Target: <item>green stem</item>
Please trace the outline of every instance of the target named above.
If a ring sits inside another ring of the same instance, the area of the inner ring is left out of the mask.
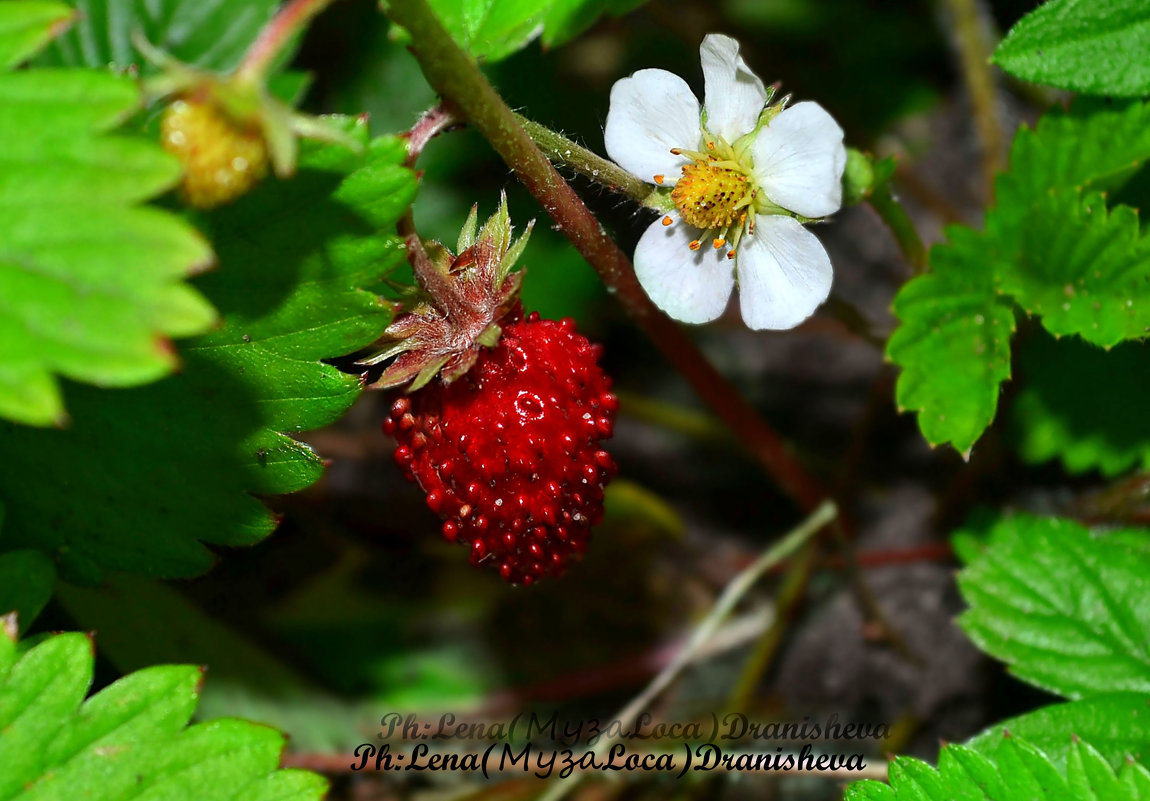
[[[922,274],[928,271],[927,251],[921,240],[915,227],[901,204],[893,194],[890,181],[885,179],[875,187],[867,200],[890,230],[903,254],[915,274]]]
[[[276,58],[294,35],[306,26],[308,22],[329,5],[334,0],[292,0],[279,10],[275,17],[262,29],[258,37],[249,48],[236,71],[237,77],[246,80],[262,80]]]
[[[989,61],[994,47],[990,41],[988,15],[979,0],[944,0],[952,22],[949,27],[957,47],[963,79],[970,94],[971,106],[976,131],[981,147],[984,186],[988,199],[992,193],[994,177],[1002,165],[1004,150],[1004,136],[998,113],[995,80]]]
[[[650,185],[613,163],[562,135],[521,115],[515,114],[517,121],[553,164],[568,168],[614,191],[628,196],[642,205],[655,189]]]
[[[410,33],[412,50],[431,86],[485,137],[614,294],[653,343],[745,445],[783,489],[806,511],[814,510],[828,494],[789,451],[781,439],[702,354],[686,332],[656,308],[638,282],[630,262],[567,182],[561,177],[478,68],[477,64],[458,47],[424,0],[390,0],[387,10],[392,19]]]

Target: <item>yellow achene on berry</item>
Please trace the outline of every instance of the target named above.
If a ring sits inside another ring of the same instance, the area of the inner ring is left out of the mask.
[[[179,159],[185,169],[180,191],[188,203],[196,208],[207,209],[230,202],[249,191],[266,175],[268,167],[268,150],[261,130],[255,126],[245,126],[209,99],[187,97],[174,100],[164,111],[161,122],[161,139],[163,147]]]

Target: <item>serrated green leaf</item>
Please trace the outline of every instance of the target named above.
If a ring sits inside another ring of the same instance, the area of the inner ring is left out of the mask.
[[[1027,80],[1085,93],[1134,97],[1150,94],[1150,7],[1142,0],[1051,0],[1024,17],[1011,29],[994,54],[994,62],[1012,74]]]
[[[209,247],[190,226],[169,213],[133,205],[169,188],[179,178],[179,165],[155,143],[108,134],[110,128],[139,105],[139,92],[133,80],[109,74],[64,70],[31,70],[0,75],[0,255],[0,415],[31,425],[59,424],[67,418],[53,375],[105,386],[131,386],[156,380],[179,365],[166,337],[202,333],[215,323],[215,311],[200,294],[180,281],[212,261]]]
[[[56,578],[55,568],[51,561],[40,552],[26,549],[0,553],[0,609],[4,615],[15,610],[21,628],[26,629],[51,598]],[[3,516],[3,508],[0,506],[0,523]]]
[[[35,547],[55,557],[65,577],[91,580],[105,568],[173,577],[206,571],[214,557],[204,544],[235,546],[257,542],[274,528],[274,517],[253,495],[292,492],[312,484],[322,472],[321,458],[288,435],[327,424],[341,416],[360,393],[360,380],[320,361],[347,354],[374,341],[390,321],[390,311],[368,287],[405,260],[402,245],[392,231],[415,192],[414,174],[402,166],[404,143],[392,137],[378,140],[358,156],[338,145],[307,147],[297,176],[286,182],[268,181],[233,205],[204,219],[218,254],[220,268],[199,278],[200,288],[222,312],[225,322],[218,330],[181,344],[181,373],[145,388],[112,392],[71,385],[67,393],[72,422],[67,431],[44,431],[0,423],[0,494],[9,504],[8,524],[0,532],[0,548]],[[358,124],[357,134],[366,139],[366,125]]]
[[[901,323],[888,344],[887,355],[903,369],[895,392],[900,407],[917,411],[923,436],[933,445],[949,442],[965,454],[994,418],[1000,382],[1008,378],[1014,302],[1040,317],[1047,329],[1057,334],[1077,334],[1104,346],[1145,335],[1150,317],[1150,242],[1139,232],[1136,212],[1122,206],[1108,211],[1098,192],[1117,189],[1150,157],[1150,104],[1135,103],[1117,107],[1090,102],[1078,104],[1071,112],[1046,115],[1034,131],[1020,130],[1012,146],[1011,169],[996,181],[996,206],[988,215],[984,232],[958,227],[947,229],[951,242],[931,250],[932,273],[907,282],[893,303]]]
[[[0,70],[15,66],[41,49],[73,18],[74,10],[64,3],[47,0],[18,0],[0,4]]]
[[[941,749],[938,769],[918,760],[902,757],[895,758],[889,766],[889,786],[871,780],[854,783],[847,788],[844,801],[1146,801],[1150,797],[1141,792],[1136,779],[1117,778],[1112,768],[1100,754],[1084,742],[1072,741],[1070,735],[1062,734],[1071,754],[1065,776],[1047,754],[1015,735],[1005,736],[1000,731],[981,753],[969,747],[950,745]]]
[[[112,801],[137,796],[193,801],[244,799],[319,800],[326,787],[321,778],[299,771],[277,771],[284,738],[275,731],[243,720],[215,720],[185,728],[196,707],[201,670],[190,666],[156,666],[131,674],[84,701],[92,676],[93,653],[89,639],[76,633],[52,636],[26,652],[0,674],[0,799],[7,801],[51,801],[80,798],[90,801]],[[13,642],[0,633],[0,641]]]
[[[1150,553],[1097,535],[1071,520],[1019,516],[1003,520],[990,535],[990,545],[983,554],[959,575],[959,587],[970,608],[960,617],[960,625],[983,650],[1009,664],[1012,673],[1042,688],[1074,699],[1115,689],[1150,693],[1150,599],[1144,591],[1145,576],[1150,574]]]
[[[995,724],[969,741],[966,745],[984,755],[992,756],[1002,741],[1004,732],[1025,739],[1048,755],[1056,766],[1065,766],[1072,742],[1071,735],[1091,744],[1112,767],[1122,766],[1129,758],[1142,762],[1150,757],[1150,701],[1144,693],[1103,693],[1082,700],[1046,706],[1035,711]]]
[[[132,43],[132,34],[139,31],[150,44],[188,64],[205,69],[223,72],[235,67],[246,50],[279,6],[278,0],[98,0],[67,0],[82,13],[73,28],[58,39],[40,59],[40,63],[73,66],[105,67],[111,65],[122,69],[134,64],[147,70],[155,69],[147,64]]]
[[[1150,422],[1140,401],[1150,393],[1150,349],[1143,343],[1125,343],[1105,352],[1072,337],[1057,342],[1047,337],[1034,337],[1019,353],[1020,370],[1025,377],[1011,410],[1012,428],[1021,458],[1034,464],[1058,458],[1067,471],[1076,474],[1098,469],[1105,476],[1116,476],[1137,465],[1150,469]]]
[[[1141,234],[1137,211],[1121,205],[1108,212],[1103,198],[1096,194],[1083,197],[1075,191],[1048,194],[1033,206],[1028,222],[1019,235],[1017,257],[1002,262],[999,274],[1000,288],[1029,313],[1040,316],[1043,327],[1056,336],[1075,334],[1096,345],[1107,347],[1150,333],[1150,238]]]
[[[966,454],[995,416],[1000,384],[1011,375],[1010,339],[1016,329],[1012,306],[996,294],[987,237],[958,226],[947,230],[952,242],[933,248],[931,255],[933,272],[909,281],[897,295],[893,308],[902,322],[886,346],[888,357],[903,368],[897,384],[896,400],[900,408],[919,412],[919,427],[932,446],[949,442],[959,451]]]

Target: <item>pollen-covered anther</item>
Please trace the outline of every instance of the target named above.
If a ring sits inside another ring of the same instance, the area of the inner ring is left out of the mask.
[[[710,157],[698,159],[682,167],[682,175],[671,194],[672,199],[683,218],[689,225],[705,230],[725,230],[733,224],[748,205],[752,190],[747,174],[729,162]]]
[[[691,251],[698,251],[701,247],[701,241],[697,239],[691,241],[688,246]]]
[[[662,220],[662,226],[670,226],[673,222],[673,218],[669,216],[665,216]]]
[[[713,247],[716,249],[720,249],[726,244],[726,240],[722,238],[715,238],[712,243]]]
[[[656,185],[660,185],[664,184],[665,176],[662,174],[657,174],[652,177]]]

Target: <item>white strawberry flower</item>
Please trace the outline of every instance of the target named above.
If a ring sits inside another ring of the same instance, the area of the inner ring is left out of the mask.
[[[622,167],[649,183],[670,187],[674,210],[650,226],[635,248],[634,263],[638,279],[652,300],[672,317],[691,324],[712,321],[723,313],[737,278],[743,319],[753,329],[789,329],[804,321],[828,296],[832,279],[830,259],[818,239],[802,223],[830,215],[841,207],[841,180],[846,161],[842,129],[819,104],[811,102],[766,107],[771,95],[740,56],[738,43],[725,35],[709,34],[699,47],[705,82],[705,104],[703,109],[684,80],[660,69],[643,69],[613,85],[605,131],[606,152]]]

